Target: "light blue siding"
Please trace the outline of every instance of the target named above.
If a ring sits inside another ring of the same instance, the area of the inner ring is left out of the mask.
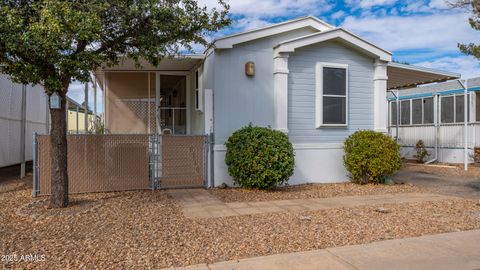
[[[298,49],[294,53],[290,54],[289,61],[288,120],[289,137],[293,143],[340,143],[349,135],[359,129],[373,129],[373,109],[374,103],[373,86],[374,59],[363,54],[350,47],[334,41],[330,41],[319,44],[313,45]],[[348,110],[348,127],[333,127],[315,128],[315,67],[317,62],[324,62],[344,64],[348,64]]]
[[[215,51],[213,87],[214,95],[214,110],[215,144],[223,144],[230,135],[236,130],[250,123],[261,126],[272,126],[274,117],[273,96],[273,47],[281,41],[310,34],[314,31],[311,29],[301,29],[295,31],[289,32],[236,45],[232,49],[220,50]],[[256,74],[252,77],[245,76],[244,66],[247,61],[254,61],[256,69]]]

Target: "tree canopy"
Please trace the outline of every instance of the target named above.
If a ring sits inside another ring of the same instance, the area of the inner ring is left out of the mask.
[[[457,0],[450,5],[455,8],[465,8],[472,12],[469,18],[469,23],[472,28],[476,30],[480,30],[480,0]],[[480,45],[473,43],[468,43],[466,44],[458,44],[460,51],[467,55],[471,55],[480,60]]]
[[[66,91],[65,87],[71,80],[88,81],[90,72],[104,64],[112,65],[118,62],[120,56],[126,56],[136,60],[144,59],[155,65],[164,57],[175,54],[181,49],[189,50],[194,43],[206,44],[205,34],[219,29],[231,23],[227,16],[228,6],[221,0],[219,1],[221,8],[209,10],[205,7],[199,6],[195,0],[74,0],[69,1],[41,0],[3,0],[0,5],[0,71],[9,75],[18,83],[43,83],[48,94],[60,91]]]

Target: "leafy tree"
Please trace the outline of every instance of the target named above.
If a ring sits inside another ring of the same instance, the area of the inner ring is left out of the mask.
[[[471,16],[469,18],[469,23],[472,28],[476,30],[480,30],[480,0],[458,0],[449,4],[454,8],[464,8],[472,12]],[[461,52],[467,55],[471,55],[480,60],[480,45],[473,43],[466,44],[457,44]]]
[[[0,71],[9,75],[16,82],[26,84],[42,84],[47,95],[58,94],[61,99],[61,109],[50,109],[51,121],[51,148],[52,192],[50,201],[51,207],[66,207],[68,202],[67,150],[65,104],[68,87],[73,80],[87,82],[91,72],[104,65],[110,66],[118,63],[121,56],[131,57],[139,66],[141,58],[156,66],[161,59],[178,53],[180,49],[190,50],[192,43],[206,44],[205,36],[208,32],[215,31],[229,24],[231,20],[227,17],[228,5],[219,0],[220,8],[209,10],[193,0],[71,0],[67,1],[53,0],[1,0],[0,5]]]

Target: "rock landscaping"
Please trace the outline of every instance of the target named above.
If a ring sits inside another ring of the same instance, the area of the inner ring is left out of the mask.
[[[17,258],[16,261],[1,260],[0,268],[29,269],[149,269],[207,263],[264,255],[320,249],[329,247],[367,243],[381,240],[476,229],[480,228],[480,220],[478,200],[453,199],[419,203],[389,204],[381,206],[389,212],[379,211],[380,206],[346,207],[325,210],[260,214],[228,217],[189,219],[183,216],[181,206],[164,191],[146,191],[90,194],[72,196],[72,206],[62,210],[45,209],[44,197],[32,199],[28,187],[0,194],[1,239],[0,246],[2,255],[13,255],[5,258]],[[328,185],[332,191],[328,191],[325,187],[304,186],[298,189],[309,195],[340,196],[334,194],[352,194],[353,186],[343,185]],[[371,192],[387,192],[383,186],[360,186],[359,194]],[[400,192],[404,189],[419,191],[414,186],[393,186]],[[290,192],[296,188],[287,188],[286,194],[299,194],[303,192]],[[43,218],[35,218],[34,214],[40,214]],[[238,192],[227,189],[232,194]],[[28,215],[18,215],[19,211]],[[92,211],[85,210],[94,207]]]
[[[225,202],[241,202],[277,200],[298,199],[321,198],[326,198],[340,196],[352,196],[389,194],[404,193],[414,193],[425,192],[425,189],[410,184],[396,185],[392,185],[370,184],[360,185],[352,183],[340,183],[336,184],[310,184],[279,187],[272,190],[262,190],[238,188],[231,188],[221,189],[219,188],[209,189],[209,192]]]

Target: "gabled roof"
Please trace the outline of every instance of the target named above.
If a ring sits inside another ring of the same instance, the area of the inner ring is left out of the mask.
[[[326,31],[334,28],[335,27],[319,19],[312,16],[308,16],[306,17],[302,17],[295,19],[272,25],[265,27],[231,35],[227,36],[217,39],[213,42],[215,48],[224,49],[232,48],[233,45],[269,36],[274,35],[285,32],[308,27],[316,30],[320,32]]]
[[[362,50],[368,54],[373,55],[384,61],[391,61],[392,57],[390,52],[379,47],[342,28],[335,28],[322,32],[308,35],[297,38],[284,41],[278,44],[274,47],[276,56],[280,53],[285,53],[294,52],[295,49],[310,45],[319,43],[330,40],[337,39],[354,46]]]

